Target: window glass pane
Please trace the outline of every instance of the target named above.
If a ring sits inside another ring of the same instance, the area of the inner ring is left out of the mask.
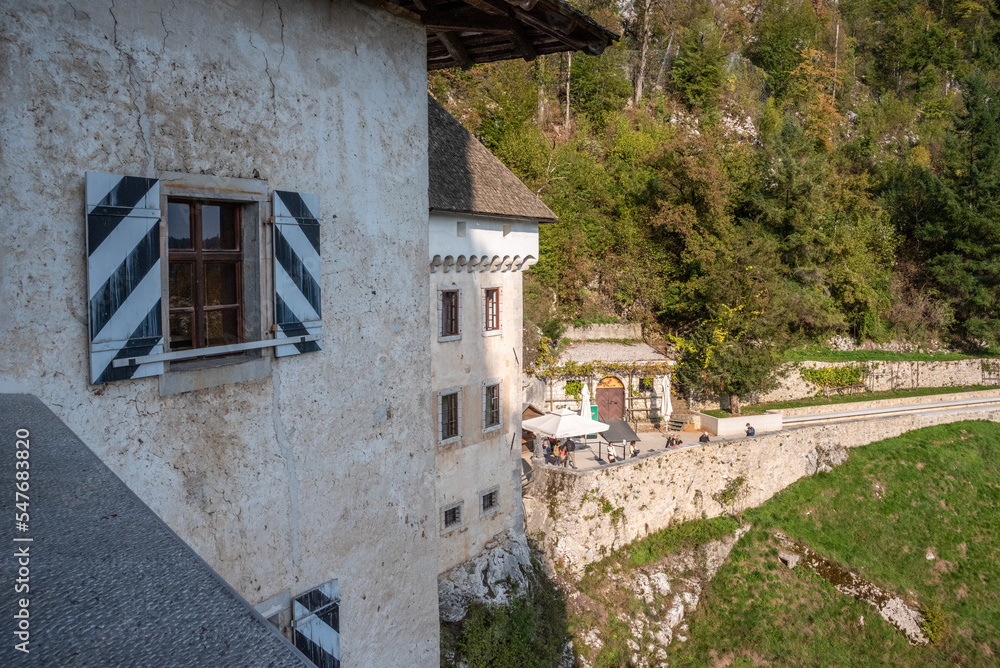
[[[456,291],[445,291],[441,293],[442,305],[442,325],[441,336],[451,336],[458,335],[459,331],[458,326],[458,301],[459,293]]]
[[[202,204],[201,209],[202,243],[205,250],[234,250],[238,248],[237,241],[237,205],[229,204]]]
[[[170,312],[170,346],[171,350],[177,350],[186,349],[194,347],[192,343],[193,327],[193,315],[190,313],[178,313]]]
[[[238,308],[208,311],[205,312],[206,325],[207,345],[212,346],[235,344],[240,342],[238,315]]]
[[[189,263],[171,262],[169,268],[169,304],[170,308],[189,308],[193,306],[192,277],[193,265]]]
[[[227,305],[234,305],[238,303],[238,265],[234,263],[209,263],[204,264],[205,280],[205,302],[206,306]]]
[[[168,202],[168,247],[171,249],[188,249],[192,248],[191,237],[191,218],[190,213],[191,205],[186,203],[178,202]]]

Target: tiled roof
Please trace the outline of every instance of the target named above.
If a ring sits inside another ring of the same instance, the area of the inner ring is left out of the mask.
[[[428,102],[429,200],[430,210],[532,219],[540,221],[555,221],[556,215],[502,163],[435,100],[430,96]]]

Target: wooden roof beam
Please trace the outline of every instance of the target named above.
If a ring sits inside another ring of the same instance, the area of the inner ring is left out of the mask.
[[[515,23],[509,19],[497,16],[483,17],[455,16],[432,12],[420,14],[421,21],[428,32],[466,32],[489,33],[511,33],[515,31]]]
[[[460,37],[457,33],[451,32],[438,32],[437,37],[448,52],[457,65],[464,69],[468,69],[472,66],[473,62],[468,53],[462,44]]]
[[[464,0],[465,3],[483,11],[504,15],[512,15],[518,21],[530,26],[576,50],[580,50],[591,55],[600,55],[604,51],[606,44],[602,41],[586,41],[575,38],[571,35],[577,25],[574,19],[555,11],[546,10],[544,19],[537,17],[529,11],[534,8],[538,0]]]
[[[512,35],[512,42],[521,54],[524,60],[530,62],[536,59],[538,55],[534,48],[522,29],[516,27]]]

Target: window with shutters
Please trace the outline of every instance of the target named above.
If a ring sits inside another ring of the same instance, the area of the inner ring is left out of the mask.
[[[439,399],[439,443],[447,443],[459,440],[461,436],[461,404],[460,397],[461,393],[458,388],[452,388],[438,393]]]
[[[460,289],[452,287],[439,288],[439,341],[449,341],[461,339],[461,308]]]
[[[483,431],[488,432],[499,430],[502,426],[502,405],[501,380],[484,381],[483,388]]]
[[[160,375],[160,394],[169,394],[265,377],[271,368],[261,351],[273,348],[276,358],[319,350],[322,331],[320,290],[319,199],[315,195],[269,189],[267,181],[165,172],[156,178],[87,172],[85,189],[91,374],[91,384]]]
[[[501,326],[500,315],[500,288],[484,288],[483,293],[484,335],[495,335],[500,333]]]

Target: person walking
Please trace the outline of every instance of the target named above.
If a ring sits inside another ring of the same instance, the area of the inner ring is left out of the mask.
[[[567,439],[565,446],[566,448],[568,461],[572,468],[576,469],[577,467],[575,461],[576,442],[572,439]]]

